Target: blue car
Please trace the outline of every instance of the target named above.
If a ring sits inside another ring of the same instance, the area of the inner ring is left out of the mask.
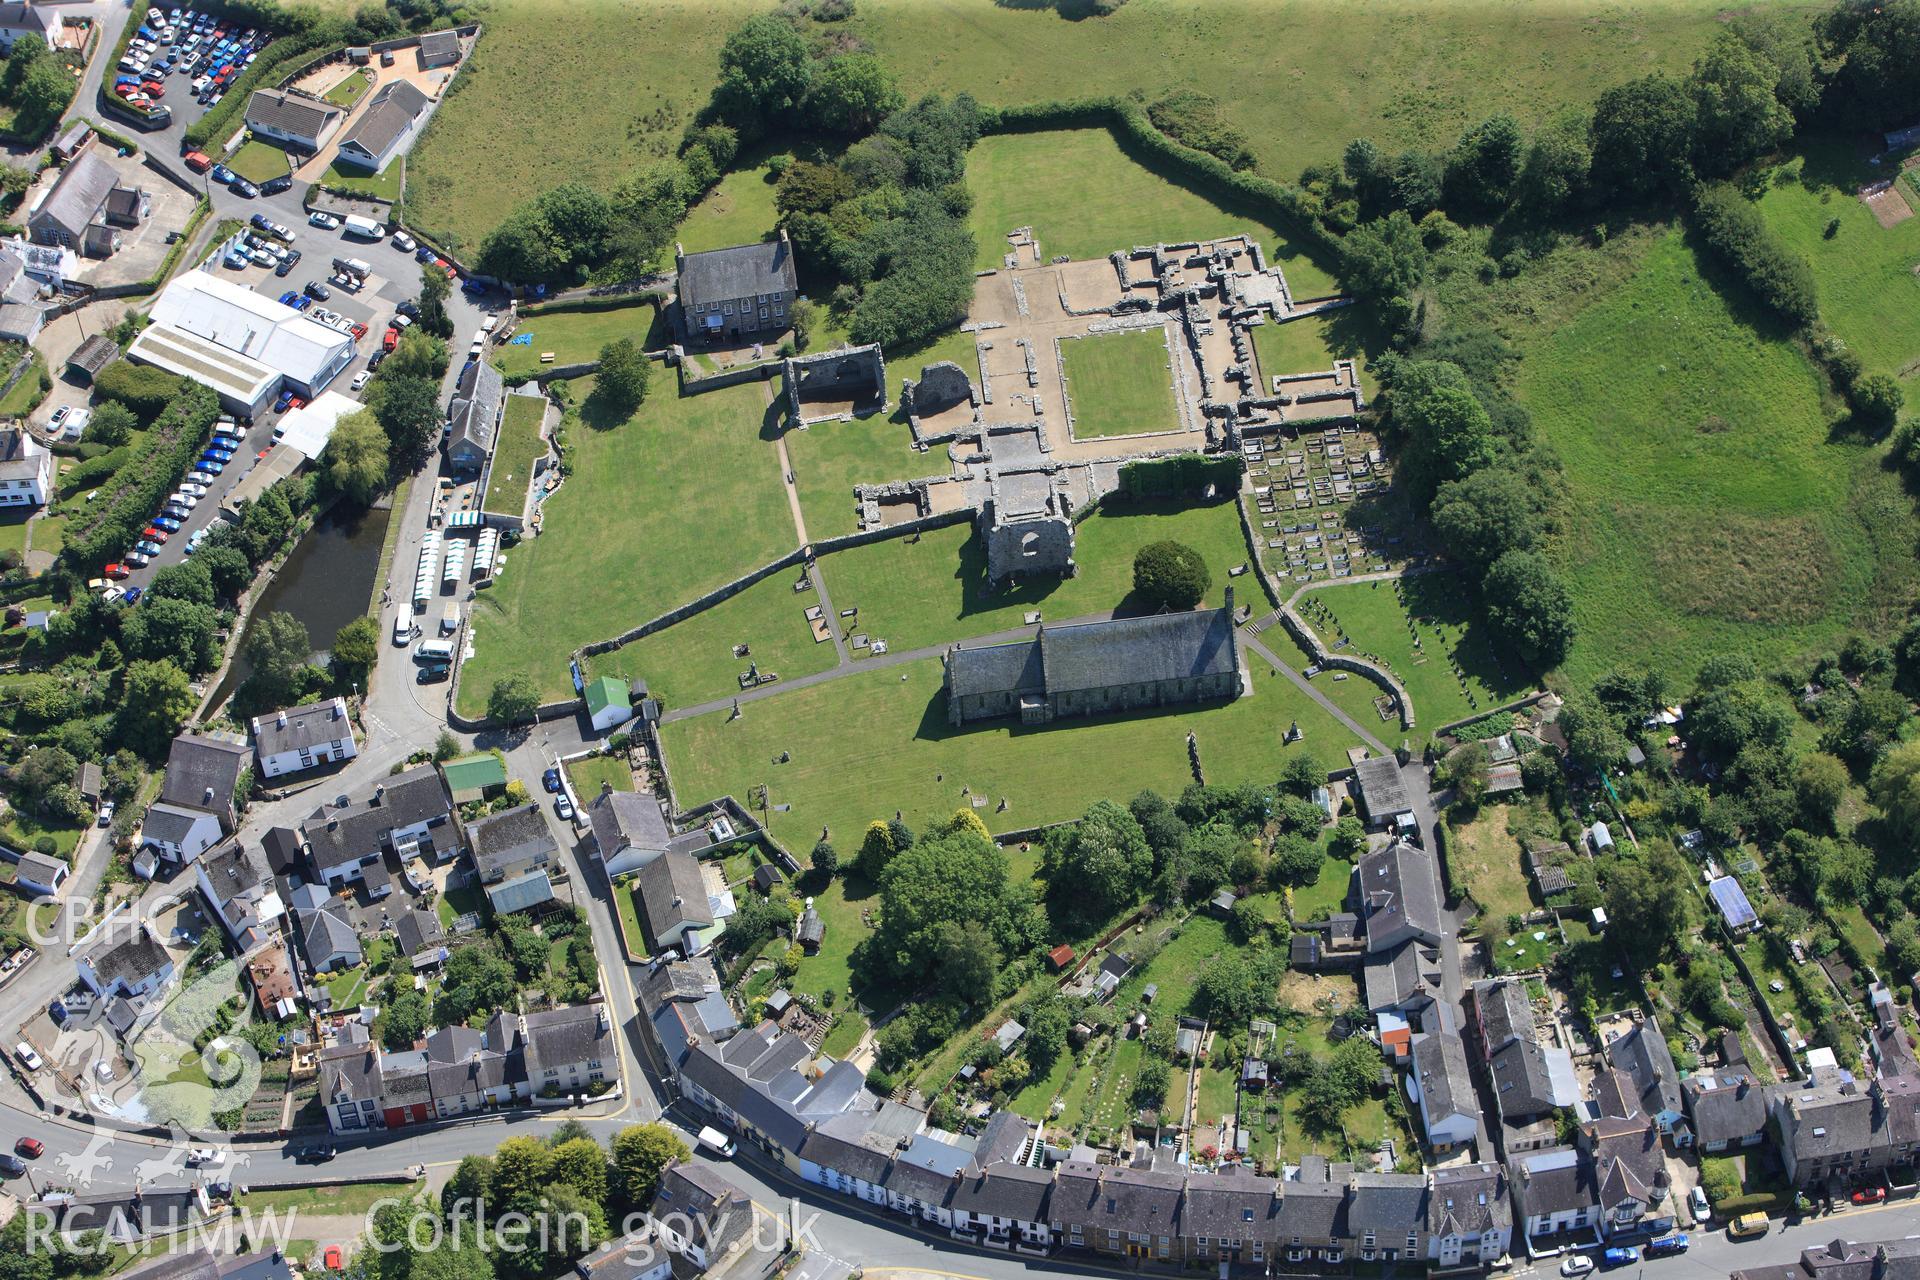
[[[211,476],[219,475],[224,469],[225,464],[207,459],[199,459],[192,468],[195,472]]]
[[[159,544],[143,539],[135,544],[134,549],[150,557],[158,557],[161,553],[161,548]]]
[[[175,532],[181,527],[181,523],[178,519],[164,515],[156,517],[153,521],[154,526],[165,530],[170,533]]]
[[[237,177],[231,185],[231,189],[235,194],[248,199],[252,199],[258,196],[259,192],[258,187],[249,181]]]
[[[1612,1269],[1636,1264],[1640,1259],[1640,1250],[1636,1247],[1610,1247],[1601,1254],[1600,1262],[1603,1269]]]
[[[232,460],[233,454],[229,451],[222,451],[208,450],[201,455],[200,461],[216,463],[223,466]]]
[[[125,589],[124,602],[129,605],[136,603],[140,599],[144,592],[144,588],[136,586]]]
[[[277,301],[282,305],[291,307],[297,305],[296,300],[301,296],[297,291],[289,290],[280,295]]]
[[[1689,1238],[1684,1233],[1676,1233],[1658,1238],[1648,1243],[1645,1250],[1648,1258],[1671,1256],[1686,1252],[1690,1244]]]
[[[283,390],[274,403],[274,412],[284,412],[289,407],[294,396],[290,390]]]
[[[213,181],[225,185],[231,185],[238,179],[238,175],[222,164],[215,164],[210,171],[209,175]]]
[[[416,261],[424,264],[433,261],[436,255],[430,247],[423,245],[415,252]]]

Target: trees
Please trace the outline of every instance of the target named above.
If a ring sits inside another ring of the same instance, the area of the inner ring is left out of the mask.
[[[1136,553],[1133,566],[1133,590],[1147,608],[1158,610],[1187,610],[1197,606],[1211,586],[1210,574],[1203,558],[1195,549],[1175,541],[1163,540],[1147,544]]]
[[[1296,797],[1310,799],[1314,792],[1327,784],[1328,774],[1323,762],[1310,751],[1300,750],[1290,756],[1282,767],[1278,783],[1279,791]]]
[[[247,681],[252,688],[251,702],[260,707],[285,706],[294,693],[301,670],[306,666],[314,650],[306,626],[290,613],[276,611],[254,619],[248,630],[244,651],[253,669]]]
[[[616,226],[613,208],[606,196],[580,183],[565,183],[518,205],[482,242],[476,262],[479,271],[517,281],[561,281],[582,278],[589,267],[602,261],[610,251]]]
[[[1639,859],[1619,859],[1608,873],[1605,908],[1612,919],[1632,924],[1614,934],[1616,941],[1642,968],[1656,963],[1683,936],[1687,921],[1687,903],[1693,896],[1687,887],[1691,874],[1685,862],[1664,841],[1643,844]]]
[[[389,468],[389,441],[385,430],[372,412],[363,409],[342,418],[336,423],[318,460],[318,474],[323,485],[359,505],[369,504],[385,485]]]
[[[1129,802],[1129,811],[1140,825],[1144,836],[1153,852],[1157,871],[1179,850],[1187,834],[1187,825],[1175,812],[1173,806],[1157,793],[1150,790],[1143,790]]]
[[[875,821],[867,827],[857,859],[857,866],[869,880],[878,883],[886,867],[903,846],[898,841],[895,834],[887,823]]]
[[[837,852],[829,840],[822,837],[813,847],[810,854],[810,867],[825,880],[830,880],[839,868],[839,860]]]
[[[435,1020],[442,1025],[464,1023],[476,1013],[488,1013],[508,1005],[517,987],[513,971],[504,959],[490,947],[473,946],[456,949],[446,965],[444,981],[434,1003]]]
[[[404,466],[416,463],[426,455],[439,439],[444,418],[436,379],[392,371],[390,357],[368,389],[366,400],[369,408],[386,433],[393,455]],[[433,354],[430,346],[423,351],[417,343],[415,349],[424,358]]]
[[[1436,773],[1436,781],[1452,789],[1456,803],[1468,809],[1475,807],[1485,798],[1488,784],[1489,759],[1486,747],[1480,741],[1463,745],[1449,753]]]
[[[984,926],[976,920],[943,922],[937,929],[934,969],[940,990],[972,1007],[982,1007],[991,1001],[1001,963],[1001,952]]]
[[[232,600],[248,585],[252,577],[252,570],[243,551],[233,545],[213,544],[202,548],[192,560],[203,568],[217,599]]]
[[[669,1129],[656,1123],[628,1126],[615,1136],[612,1143],[611,1195],[624,1213],[645,1207],[652,1199],[661,1172],[669,1163],[690,1158],[688,1147]]]
[[[1920,4],[1913,0],[1890,0],[1874,5],[1851,4],[1834,6],[1819,17],[1815,27],[1825,51],[1842,56],[1821,104],[1856,128],[1878,129],[1903,126],[1910,122],[1911,104],[1920,100]]]
[[[1684,88],[1666,76],[1655,74],[1608,89],[1597,99],[1591,127],[1592,153],[1591,177],[1596,188],[1609,195],[1633,198],[1674,190],[1691,177],[1695,107]]]
[[[387,1000],[382,1016],[383,1022],[382,1041],[389,1050],[398,1051],[410,1049],[429,1027],[431,1011],[425,994],[409,989],[392,996]]]
[[[1331,1054],[1307,1079],[1301,1098],[1302,1114],[1310,1126],[1322,1132],[1336,1129],[1344,1112],[1365,1099],[1379,1077],[1381,1064],[1379,1050],[1364,1036],[1350,1036],[1335,1046]]]
[[[1540,539],[1544,521],[1543,498],[1539,491],[1511,469],[1486,467],[1439,486],[1429,513],[1436,532],[1453,556],[1472,569],[1483,570],[1507,551],[1535,549]]]
[[[1862,424],[1876,430],[1884,430],[1891,427],[1904,402],[1904,394],[1890,374],[1876,373],[1859,378],[1854,384],[1848,396],[1857,418]]]
[[[580,1136],[552,1143],[549,1176],[552,1182],[572,1188],[593,1202],[604,1204],[607,1199],[609,1187],[608,1162],[606,1154],[591,1136]]]
[[[1319,849],[1311,840],[1299,835],[1287,835],[1274,841],[1271,861],[1268,869],[1275,882],[1281,885],[1298,887],[1313,883],[1321,869],[1322,859]]]
[[[1414,222],[1405,209],[1396,209],[1382,218],[1360,224],[1341,243],[1341,277],[1351,291],[1378,304],[1392,329],[1403,332],[1414,318],[1414,294],[1424,282],[1430,266],[1430,254]]]
[[[1793,718],[1792,712],[1775,690],[1755,678],[1706,689],[1687,708],[1689,736],[1696,748],[1712,759],[1728,762],[1749,746],[1784,747],[1789,740]]]
[[[187,674],[172,662],[164,660],[134,661],[126,668],[116,721],[122,742],[150,760],[164,756],[181,725],[193,714],[197,701]]]
[[[1522,168],[1522,138],[1518,123],[1509,113],[1501,112],[1464,131],[1446,163],[1445,187],[1450,207],[1476,214],[1494,213],[1505,207]]]
[[[1365,827],[1356,816],[1349,814],[1337,820],[1329,845],[1330,851],[1339,856],[1355,861],[1366,850],[1367,842]]]
[[[1725,182],[1698,188],[1693,209],[1695,223],[1706,243],[1744,278],[1762,302],[1795,327],[1811,326],[1818,318],[1817,288],[1806,259],[1777,239],[1758,210],[1737,188]],[[1860,413],[1859,382],[1854,383],[1851,396],[1856,412]]]
[[[216,597],[208,568],[197,558],[164,567],[155,573],[147,594],[150,599],[174,599],[204,606],[212,606]]]
[[[1452,361],[1429,360],[1404,363],[1395,374],[1390,399],[1393,422],[1407,438],[1410,457],[1422,487],[1430,490],[1447,481],[1461,479],[1490,464],[1495,455],[1493,422],[1464,371]]]
[[[1526,657],[1543,666],[1555,666],[1564,658],[1575,632],[1570,591],[1553,572],[1544,555],[1534,551],[1508,551],[1492,563],[1482,584],[1489,619],[1509,637]]]
[[[1559,723],[1568,740],[1568,757],[1581,768],[1602,772],[1624,765],[1630,745],[1611,715],[1592,695],[1582,691],[1571,691],[1565,699]]]
[[[1781,69],[1732,30],[1721,30],[1696,65],[1686,85],[1694,105],[1693,164],[1702,173],[1724,174],[1734,172],[1753,160],[1777,149],[1792,135],[1793,114],[1775,95]]]
[[[1846,766],[1835,756],[1821,752],[1812,752],[1801,758],[1795,769],[1794,788],[1803,814],[1811,826],[1820,829],[1832,829],[1834,815],[1846,792],[1849,782]]]
[[[1592,152],[1586,117],[1570,112],[1540,129],[1530,143],[1512,194],[1515,208],[1533,221],[1545,221],[1581,200],[1585,194],[1592,162]]]
[[[331,657],[335,680],[353,686],[363,686],[377,660],[379,651],[378,633],[372,618],[362,615],[351,620],[337,632],[331,647]]]
[[[451,284],[444,272],[436,266],[430,264],[422,267],[420,277],[421,282],[417,300],[419,312],[417,324],[428,333],[439,338],[451,338],[455,329],[446,309],[446,303],[451,291]]]
[[[1063,909],[1090,923],[1096,923],[1136,900],[1153,872],[1153,855],[1140,825],[1129,811],[1107,800],[1096,803],[1078,823],[1048,831],[1042,858],[1042,873]]]
[[[114,401],[106,401],[99,405],[83,431],[82,438],[84,442],[112,447],[127,443],[132,431],[138,424],[136,417],[125,405]]]
[[[824,131],[858,137],[870,133],[882,120],[902,107],[906,101],[891,72],[877,56],[866,53],[850,53],[831,60],[815,79],[807,100],[808,111],[817,125]]]
[[[650,363],[638,344],[631,337],[623,337],[603,346],[600,353],[600,365],[596,380],[594,394],[616,413],[625,416],[637,409],[647,394],[651,370]]]
[[[487,713],[489,719],[510,725],[533,719],[540,703],[538,690],[532,679],[524,673],[513,673],[496,681],[488,696]]]
[[[910,847],[895,853],[881,875],[883,909],[880,926],[867,943],[872,961],[893,977],[908,978],[924,975],[935,960],[945,924],[972,920],[982,922],[996,941],[1009,940],[1016,922],[1010,917],[1006,857],[990,840],[974,831],[959,829],[942,832],[930,831]]]
[[[174,598],[161,597],[127,613],[121,629],[121,644],[128,655],[137,659],[167,659],[193,674],[211,670],[218,661],[219,646],[216,637],[219,616],[208,606]]]
[[[814,79],[814,66],[803,38],[790,23],[772,13],[751,17],[728,37],[720,53],[720,79],[712,97],[720,115],[746,136],[759,136],[771,119],[799,107]]]
[[[1920,837],[1920,739],[1897,745],[1883,756],[1871,775],[1870,793],[1875,803],[1881,807],[1894,831],[1911,847]]]

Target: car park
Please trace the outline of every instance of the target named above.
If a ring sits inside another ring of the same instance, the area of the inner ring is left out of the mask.
[[[450,678],[451,664],[446,662],[434,662],[419,666],[416,675],[416,683],[421,684],[429,684],[443,682]]]
[[[393,351],[397,345],[399,338],[399,330],[389,327],[383,335],[382,346],[384,351]]]
[[[403,231],[395,231],[391,237],[391,242],[396,249],[410,253],[416,250],[418,243],[412,236]]]
[[[129,554],[128,559],[138,567],[142,567],[142,562],[134,559],[135,555],[149,559],[157,557],[161,554],[161,547],[151,540],[141,540],[135,544],[133,550]]]
[[[135,548],[126,553],[125,558],[127,563],[137,568],[144,568],[151,562],[153,557],[138,549],[138,543]]]
[[[309,297],[323,302],[331,299],[331,292],[325,285],[315,281],[310,281],[304,287],[304,291]]]
[[[434,261],[436,256],[434,252],[430,247],[423,245],[415,252],[415,260],[424,265]]]
[[[398,314],[406,316],[415,321],[419,320],[419,308],[413,300],[407,299],[398,303],[395,309]]]
[[[355,374],[350,384],[350,391],[359,392],[365,387],[373,375],[370,370],[363,370]]]
[[[403,313],[398,313],[390,323],[396,328],[404,330],[415,322],[412,318]]]
[[[356,341],[364,338],[369,331],[365,324],[357,322],[349,322],[348,326],[348,330]]]
[[[289,290],[282,293],[277,300],[281,305],[290,306],[296,306],[300,295],[295,291]]]
[[[121,580],[130,576],[131,571],[126,564],[119,562],[113,562],[104,566],[102,572],[105,577],[111,580]]]
[[[153,521],[156,526],[170,533],[177,532],[180,527],[180,521],[171,517],[160,516]]]
[[[181,493],[197,498],[205,496],[208,491],[204,486],[187,481],[180,486]]]

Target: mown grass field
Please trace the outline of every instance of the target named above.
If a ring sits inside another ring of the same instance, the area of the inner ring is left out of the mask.
[[[478,594],[469,612],[476,651],[462,669],[459,706],[465,715],[479,714],[496,679],[523,670],[537,682],[544,700],[571,694],[566,659],[577,645],[618,634],[791,549],[794,535],[775,461],[760,437],[766,407],[757,384],[682,399],[663,389],[623,423],[581,421],[569,430],[572,477],[545,504],[544,533],[509,552],[506,570],[495,586]],[[591,384],[576,384],[576,398],[585,403]]]
[[[629,306],[549,311],[522,316],[513,336],[532,335],[531,343],[517,346],[510,341],[492,346],[487,358],[506,375],[532,374],[541,368],[540,354],[554,352],[553,364],[561,366],[598,360],[602,347],[623,337],[645,345],[658,323],[658,310],[651,302],[637,302]],[[650,385],[654,394],[673,394],[674,371],[655,364]]]
[[[411,157],[394,159],[381,173],[373,173],[355,166],[330,163],[319,181],[321,186],[396,202],[401,199],[405,182],[405,171],[411,163]]]
[[[1369,381],[1364,343],[1374,338],[1368,323],[1370,318],[1366,308],[1354,307],[1324,314],[1305,317],[1282,324],[1267,323],[1253,329],[1254,348],[1262,377],[1325,371],[1331,369],[1336,359],[1354,359],[1363,389],[1370,395],[1377,390]]]
[[[897,651],[984,635],[1021,626],[1028,611],[1039,610],[1052,623],[1126,607],[1131,593],[1133,557],[1141,546],[1169,538],[1199,550],[1211,572],[1213,586],[1204,603],[1220,605],[1230,569],[1249,560],[1235,505],[1230,501],[1201,506],[1115,501],[1079,524],[1074,556],[1080,571],[1073,577],[1045,579],[987,593],[984,546],[970,523],[924,532],[918,539],[896,538],[828,555],[820,562],[836,607],[858,609],[857,627]],[[1258,590],[1249,576],[1239,580],[1238,602],[1257,603]]]
[[[291,170],[288,152],[263,140],[250,138],[223,162],[245,179],[258,184],[286,174]]]
[[[686,254],[760,242],[773,234],[778,216],[774,203],[776,183],[770,168],[774,155],[790,155],[785,151],[774,152],[762,148],[735,158],[737,164],[699,204],[689,211],[676,234]],[[671,245],[664,255],[668,269],[672,264]]]
[[[1171,360],[1165,330],[1157,328],[1100,334],[1061,343],[1074,438],[1121,436],[1178,430],[1181,425],[1172,387]]]
[[[631,172],[671,155],[683,128],[708,98],[718,73],[718,51],[727,34],[748,16],[767,10],[759,0],[590,0],[567,7],[559,21],[554,7],[539,0],[495,0],[486,11],[487,32],[407,161],[409,219],[454,250],[471,251],[519,199],[572,180],[608,191]]]
[[[803,610],[819,601],[813,589],[797,593],[791,588],[800,575],[798,567],[776,573],[717,606],[615,651],[590,657],[587,664],[591,675],[613,674],[628,679],[645,678],[651,693],[672,709],[740,693],[737,676],[755,662],[762,673],[775,673],[788,680],[832,667],[837,657],[831,641],[815,642]],[[749,656],[735,657],[733,648],[741,643],[750,647]]]
[[[534,465],[549,452],[541,431],[547,402],[544,396],[510,394],[506,398],[488,482],[484,505],[486,511],[517,516],[523,510]]]
[[[770,829],[793,847],[810,847],[824,826],[843,849],[853,847],[866,823],[899,810],[916,829],[969,804],[969,796],[984,796],[988,803],[973,810],[992,830],[1003,831],[1077,817],[1098,798],[1128,798],[1146,786],[1174,795],[1191,780],[1185,735],[1194,731],[1210,783],[1273,778],[1291,749],[1282,739],[1295,719],[1305,732],[1305,747],[1330,760],[1355,740],[1287,681],[1262,680],[1251,697],[1191,710],[1067,721],[1040,729],[1002,721],[956,730],[947,723],[941,662],[929,659],[889,668],[877,668],[746,705],[737,721],[724,710],[670,723],[662,729],[669,768],[682,804],[692,804],[726,792],[743,801],[755,784],[769,787]]]
[[[356,72],[347,76],[323,95],[326,102],[351,110],[370,90],[372,82],[365,73]]]
[[[1702,259],[1677,230],[1641,237],[1631,269],[1618,284],[1588,291],[1590,301],[1550,324],[1521,328],[1517,392],[1564,463],[1569,498],[1557,507],[1563,529],[1551,552],[1572,588],[1578,635],[1563,670],[1583,682],[1621,663],[1657,669],[1682,684],[1709,652],[1745,651],[1763,664],[1828,642],[1851,627],[1886,629],[1902,614],[1917,590],[1912,552],[1920,526],[1897,477],[1881,468],[1880,450],[1831,429],[1841,410],[1823,401],[1823,379],[1800,351],[1757,314],[1734,283],[1703,275]]]
[[[1920,392],[1913,375],[1920,370],[1920,262],[1920,218],[1911,218],[1884,229],[1854,193],[1862,186],[1890,175],[1865,163],[1861,148],[1850,140],[1818,138],[1803,151],[1796,176],[1790,166],[1781,171],[1759,205],[1772,229],[1811,264],[1817,281],[1822,319],[1860,355],[1868,371],[1898,374],[1910,399]],[[1904,196],[1914,202],[1914,187],[1902,186]],[[1830,238],[1826,230],[1835,220],[1839,224]]]
[[[1312,260],[1291,233],[1246,210],[1230,208],[1131,159],[1108,129],[1078,129],[990,136],[979,141],[969,154],[967,180],[975,202],[969,221],[977,242],[976,265],[981,269],[998,268],[1008,250],[1007,233],[1017,227],[1032,226],[1044,261],[1062,253],[1074,259],[1100,259],[1112,252],[1155,243],[1210,238],[1244,232],[1260,240],[1268,260],[1280,264],[1296,297],[1307,298],[1338,292],[1330,270]]]
[[[1520,841],[1508,829],[1506,805],[1485,804],[1470,823],[1448,828],[1446,855],[1455,888],[1465,888],[1488,916],[1503,920],[1508,914],[1525,914],[1539,906],[1533,899]]]
[[[1063,17],[1080,6],[976,0],[863,0],[848,28],[871,42],[913,91],[969,91],[985,103],[1015,104],[1142,91],[1155,97],[1174,86],[1197,85],[1220,100],[1224,116],[1247,135],[1263,173],[1290,180],[1308,163],[1337,161],[1347,140],[1368,135],[1389,152],[1416,145],[1447,147],[1465,125],[1504,109],[1529,124],[1549,120],[1566,105],[1589,103],[1605,88],[1657,70],[1683,73],[1709,41],[1727,11],[1709,0],[1660,0],[1640,5],[1552,0],[1473,0],[1429,6],[1403,0],[1367,4],[1352,0],[1234,0],[1196,5],[1166,0],[1135,0],[1106,18]],[[1780,6],[1787,14],[1810,15],[1814,5]]]
[[[1466,586],[1453,575],[1413,575],[1399,580],[1400,595],[1392,581],[1338,585],[1315,589],[1301,602],[1324,605],[1338,622],[1339,634],[1315,615],[1307,615],[1330,648],[1338,644],[1341,633],[1352,643],[1340,653],[1370,655],[1383,662],[1405,687],[1413,703],[1417,725],[1430,729],[1484,711],[1529,691],[1534,686],[1522,662],[1495,646]],[[1462,672],[1457,677],[1447,661],[1451,653]],[[1362,691],[1370,697],[1378,687],[1367,681]],[[1378,717],[1362,720],[1372,728]],[[1331,684],[1330,675],[1317,678]]]

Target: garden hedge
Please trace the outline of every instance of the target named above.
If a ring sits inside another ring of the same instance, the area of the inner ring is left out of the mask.
[[[1758,298],[1773,312],[1798,330],[1812,326],[1818,319],[1817,291],[1808,261],[1774,236],[1758,209],[1730,184],[1721,183],[1697,189],[1694,204],[1694,223],[1715,255],[1744,279]]]
[[[1119,473],[1120,491],[1133,497],[1163,497],[1199,493],[1211,486],[1221,493],[1236,493],[1244,470],[1238,456],[1207,456],[1195,452],[1165,457],[1132,461],[1122,466]]]

